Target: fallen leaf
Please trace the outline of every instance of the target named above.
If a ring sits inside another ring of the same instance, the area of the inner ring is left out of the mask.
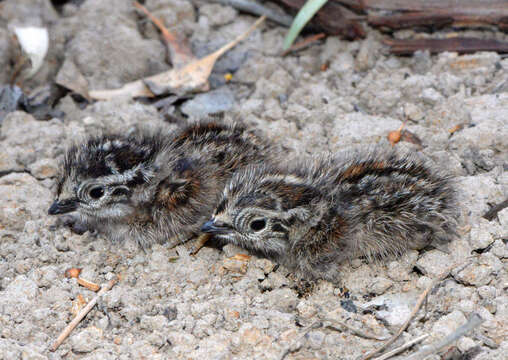
[[[27,27],[22,27],[18,26],[14,28],[14,32],[21,48],[29,60],[29,66],[23,76],[26,79],[30,78],[38,72],[43,63],[49,47],[49,34],[47,28],[41,27],[35,27],[31,26]]]
[[[182,95],[194,92],[207,91],[209,87],[208,79],[217,59],[244,39],[256,28],[264,21],[266,17],[262,16],[243,34],[213,53],[203,58],[189,64],[179,69],[172,69],[168,71],[126,84],[122,87],[118,89],[108,90],[98,90],[90,91],[90,96],[95,99],[100,100],[109,100],[116,97],[153,97],[170,93]]]
[[[144,6],[137,2],[134,2],[134,6],[140,10],[153,22],[156,27],[160,30],[166,44],[172,65],[177,69],[198,59],[193,55],[191,50],[185,39],[171,32],[164,26],[163,22],[148,11]]]

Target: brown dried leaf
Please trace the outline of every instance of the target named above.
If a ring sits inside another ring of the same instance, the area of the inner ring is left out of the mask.
[[[179,94],[182,95],[194,92],[207,91],[209,88],[208,79],[217,59],[245,38],[267,18],[262,16],[243,34],[213,53],[201,59],[191,63],[179,69],[174,69],[140,80],[129,83],[118,89],[110,90],[102,90],[90,91],[90,96],[95,99],[100,100],[108,100],[117,97],[152,97],[169,93]]]
[[[185,39],[171,32],[166,28],[161,20],[157,18],[142,5],[138,2],[134,2],[134,6],[144,13],[154,24],[161,32],[163,37],[169,53],[171,62],[175,68],[179,68],[185,65],[198,60],[193,54],[188,44]]]

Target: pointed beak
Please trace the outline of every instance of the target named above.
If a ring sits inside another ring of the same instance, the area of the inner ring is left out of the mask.
[[[63,214],[71,212],[77,209],[78,205],[78,204],[77,200],[73,199],[66,199],[68,200],[63,200],[59,201],[57,200],[53,202],[48,211],[48,214],[51,215]]]
[[[207,222],[201,227],[201,231],[205,233],[216,234],[227,234],[232,232],[232,230],[230,226],[213,221],[215,220],[211,220]]]

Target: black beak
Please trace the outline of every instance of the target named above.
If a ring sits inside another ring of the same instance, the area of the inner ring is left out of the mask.
[[[201,231],[205,233],[216,234],[224,234],[231,233],[232,229],[228,225],[224,224],[220,224],[212,220],[211,220],[207,222],[201,227]]]
[[[51,215],[63,214],[71,212],[77,209],[78,204],[77,200],[73,199],[69,199],[67,200],[57,201],[57,200],[51,205],[48,211],[48,214]]]

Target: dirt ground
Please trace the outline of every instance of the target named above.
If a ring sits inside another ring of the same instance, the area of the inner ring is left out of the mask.
[[[0,359],[355,359],[380,345],[379,341],[361,337],[342,327],[338,330],[323,326],[304,331],[318,320],[338,320],[381,337],[394,333],[403,324],[421,293],[433,279],[453,263],[470,263],[456,270],[432,291],[426,303],[394,346],[427,333],[429,337],[403,354],[401,358],[450,334],[476,312],[484,319],[482,325],[456,342],[453,354],[461,359],[506,359],[508,348],[508,207],[490,221],[482,215],[508,197],[508,58],[489,52],[461,56],[449,52],[433,56],[423,52],[407,57],[390,56],[381,43],[382,34],[370,29],[365,40],[350,42],[331,37],[300,52],[280,57],[280,48],[287,29],[268,22],[219,60],[211,77],[212,91],[163,107],[144,101],[123,99],[87,104],[67,92],[57,99],[47,121],[21,110],[9,113],[0,123]],[[344,265],[339,285],[321,281],[309,295],[300,297],[287,269],[255,256],[248,261],[229,259],[243,250],[228,245],[223,249],[205,248],[193,257],[184,245],[174,248],[158,245],[144,251],[128,241],[120,244],[87,233],[79,236],[60,226],[46,212],[53,199],[59,163],[68,144],[105,129],[125,132],[137,126],[163,126],[170,131],[205,114],[224,111],[228,120],[244,122],[287,148],[293,156],[343,150],[349,146],[387,143],[386,136],[407,120],[405,129],[421,140],[421,144],[403,141],[395,146],[422,152],[456,175],[460,202],[460,234],[447,253],[435,249],[408,252],[402,258],[374,264],[356,260]],[[0,85],[7,83],[11,71],[9,45],[13,25],[45,26],[49,29],[50,50],[40,71],[22,86],[26,94],[53,84],[64,63],[72,63],[87,81],[90,89],[110,88],[169,69],[164,47],[155,28],[125,0],[77,0],[55,10],[49,0],[5,0],[0,2]],[[187,36],[197,57],[210,53],[246,30],[256,19],[225,6],[180,0],[146,0],[144,5],[169,27]],[[55,353],[47,350],[83,302],[92,299],[95,294],[63,276],[66,268],[83,267],[81,277],[102,284],[118,273],[122,279],[101,300]],[[506,35],[474,30],[465,34],[506,39]],[[395,36],[411,37],[412,31],[399,31]],[[234,76],[228,83],[223,76],[229,72]],[[439,354],[427,359],[442,359]]]

